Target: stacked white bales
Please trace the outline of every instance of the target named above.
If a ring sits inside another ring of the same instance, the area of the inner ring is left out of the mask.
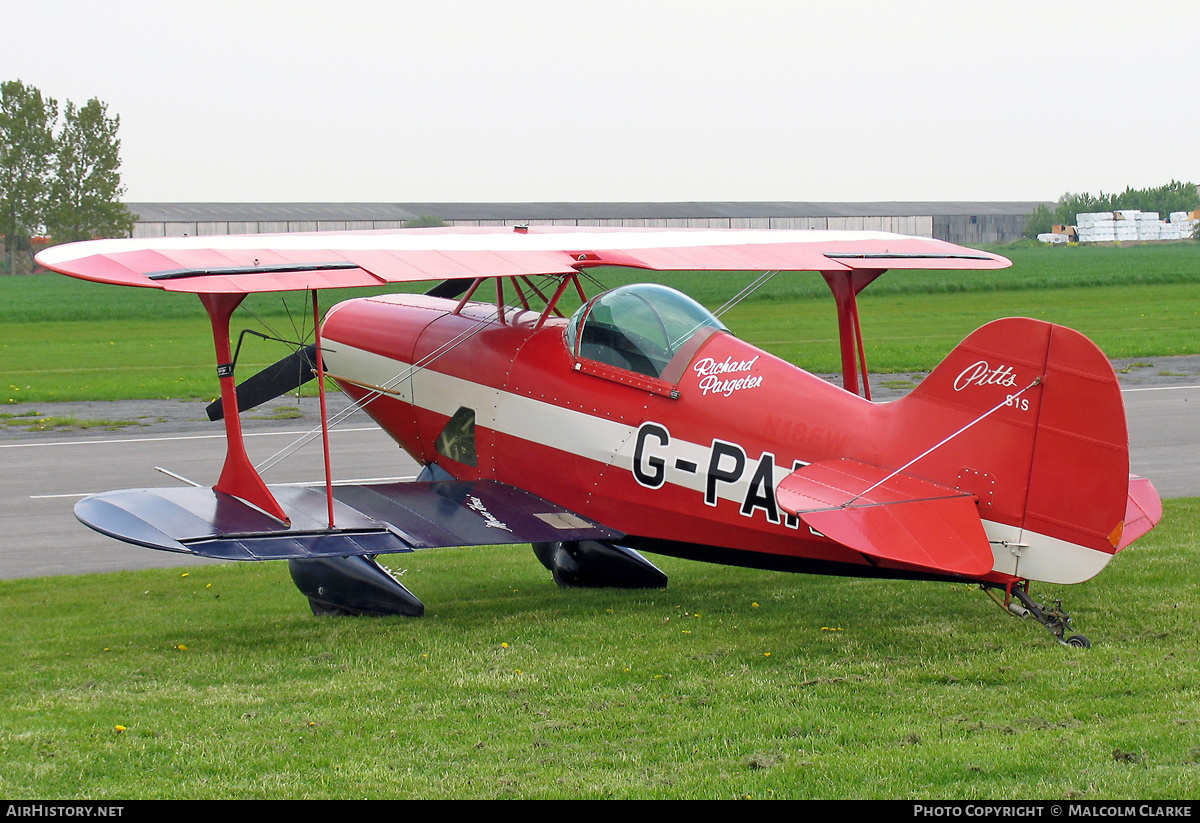
[[[1099,213],[1081,213],[1077,215],[1077,234],[1079,242],[1113,242],[1117,240],[1116,233],[1116,221],[1113,212],[1103,212]]]
[[[1078,242],[1147,242],[1190,239],[1197,224],[1196,212],[1171,212],[1169,223],[1161,221],[1158,212],[1145,212],[1134,209],[1126,209],[1113,212],[1081,213],[1077,215]]]
[[[1163,240],[1175,239],[1192,239],[1197,226],[1200,222],[1195,216],[1196,212],[1182,212],[1170,212],[1168,223],[1163,226]]]

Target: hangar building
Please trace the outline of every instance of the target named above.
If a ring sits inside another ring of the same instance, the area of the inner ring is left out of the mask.
[[[895,202],[863,203],[779,202],[521,203],[128,203],[131,210],[139,216],[132,236],[141,237],[400,228],[434,217],[448,225],[526,225],[868,230],[932,237],[966,245],[1004,243],[1021,238],[1028,216],[1040,202]]]

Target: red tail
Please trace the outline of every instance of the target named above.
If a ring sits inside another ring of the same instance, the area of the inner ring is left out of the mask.
[[[1012,318],[992,322],[967,337],[909,396],[888,406],[897,437],[909,454],[889,453],[886,464],[898,465],[949,437],[946,442],[912,465],[908,472],[976,495],[997,558],[997,569],[1031,579],[1073,582],[1093,576],[1125,542],[1122,538],[1130,495],[1128,436],[1119,384],[1108,360],[1090,340],[1071,329],[1032,319]]]

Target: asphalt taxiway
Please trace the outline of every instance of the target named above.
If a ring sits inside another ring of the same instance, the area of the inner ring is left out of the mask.
[[[139,548],[112,540],[81,525],[71,513],[75,502],[85,495],[113,489],[169,486],[180,482],[155,467],[208,486],[219,476],[225,452],[222,428],[205,420],[202,404],[160,400],[107,403],[40,404],[32,408],[43,414],[131,422],[114,430],[27,431],[10,425],[0,435],[0,579],[75,574],[142,568],[162,568],[214,561]],[[1200,357],[1156,359],[1153,366],[1115,363],[1122,382],[1131,442],[1131,472],[1150,478],[1164,498],[1200,495]],[[244,414],[247,450],[256,465],[307,436],[310,442],[263,474],[268,483],[320,483],[325,478],[319,438],[310,437],[319,420],[313,399],[277,403],[263,414]],[[367,417],[359,413],[333,429],[331,436],[333,481],[356,482],[413,477],[419,467]],[[877,401],[904,393],[904,376],[875,377]],[[344,401],[334,396],[331,418]]]

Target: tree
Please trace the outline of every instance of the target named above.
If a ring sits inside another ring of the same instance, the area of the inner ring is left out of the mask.
[[[416,218],[404,222],[402,227],[407,228],[442,227],[447,225],[441,218],[433,215],[422,215]]]
[[[80,109],[68,100],[64,113],[64,121],[57,138],[55,173],[50,186],[50,198],[45,220],[48,232],[55,242],[69,242],[103,236],[129,235],[136,218],[119,199],[125,190],[120,181],[120,141],[117,135],[120,116],[107,117],[107,106],[94,98]]]
[[[1053,225],[1055,214],[1044,204],[1039,204],[1028,217],[1024,231],[1024,237],[1035,238],[1040,234],[1049,233]]]
[[[1125,192],[1114,197],[1114,209],[1126,208],[1157,212],[1164,221],[1171,212],[1190,211],[1200,208],[1200,191],[1194,183],[1172,180],[1169,184],[1145,190],[1135,190],[1127,188]]]
[[[1172,180],[1169,184],[1150,189],[1136,190],[1128,187],[1120,194],[1106,194],[1102,191],[1097,197],[1087,193],[1078,194],[1068,193],[1061,196],[1052,210],[1040,204],[1029,217],[1025,231],[1025,237],[1034,237],[1039,233],[1048,232],[1052,224],[1073,225],[1080,213],[1109,212],[1122,209],[1135,209],[1160,213],[1160,219],[1165,219],[1171,212],[1190,211],[1200,208],[1200,188],[1193,183]]]
[[[39,90],[17,80],[0,83],[0,232],[5,236],[5,251],[14,262],[19,256],[12,254],[18,250],[29,251],[29,238],[42,226],[45,215],[45,206],[55,147],[53,127],[57,117],[57,100],[44,98]]]

